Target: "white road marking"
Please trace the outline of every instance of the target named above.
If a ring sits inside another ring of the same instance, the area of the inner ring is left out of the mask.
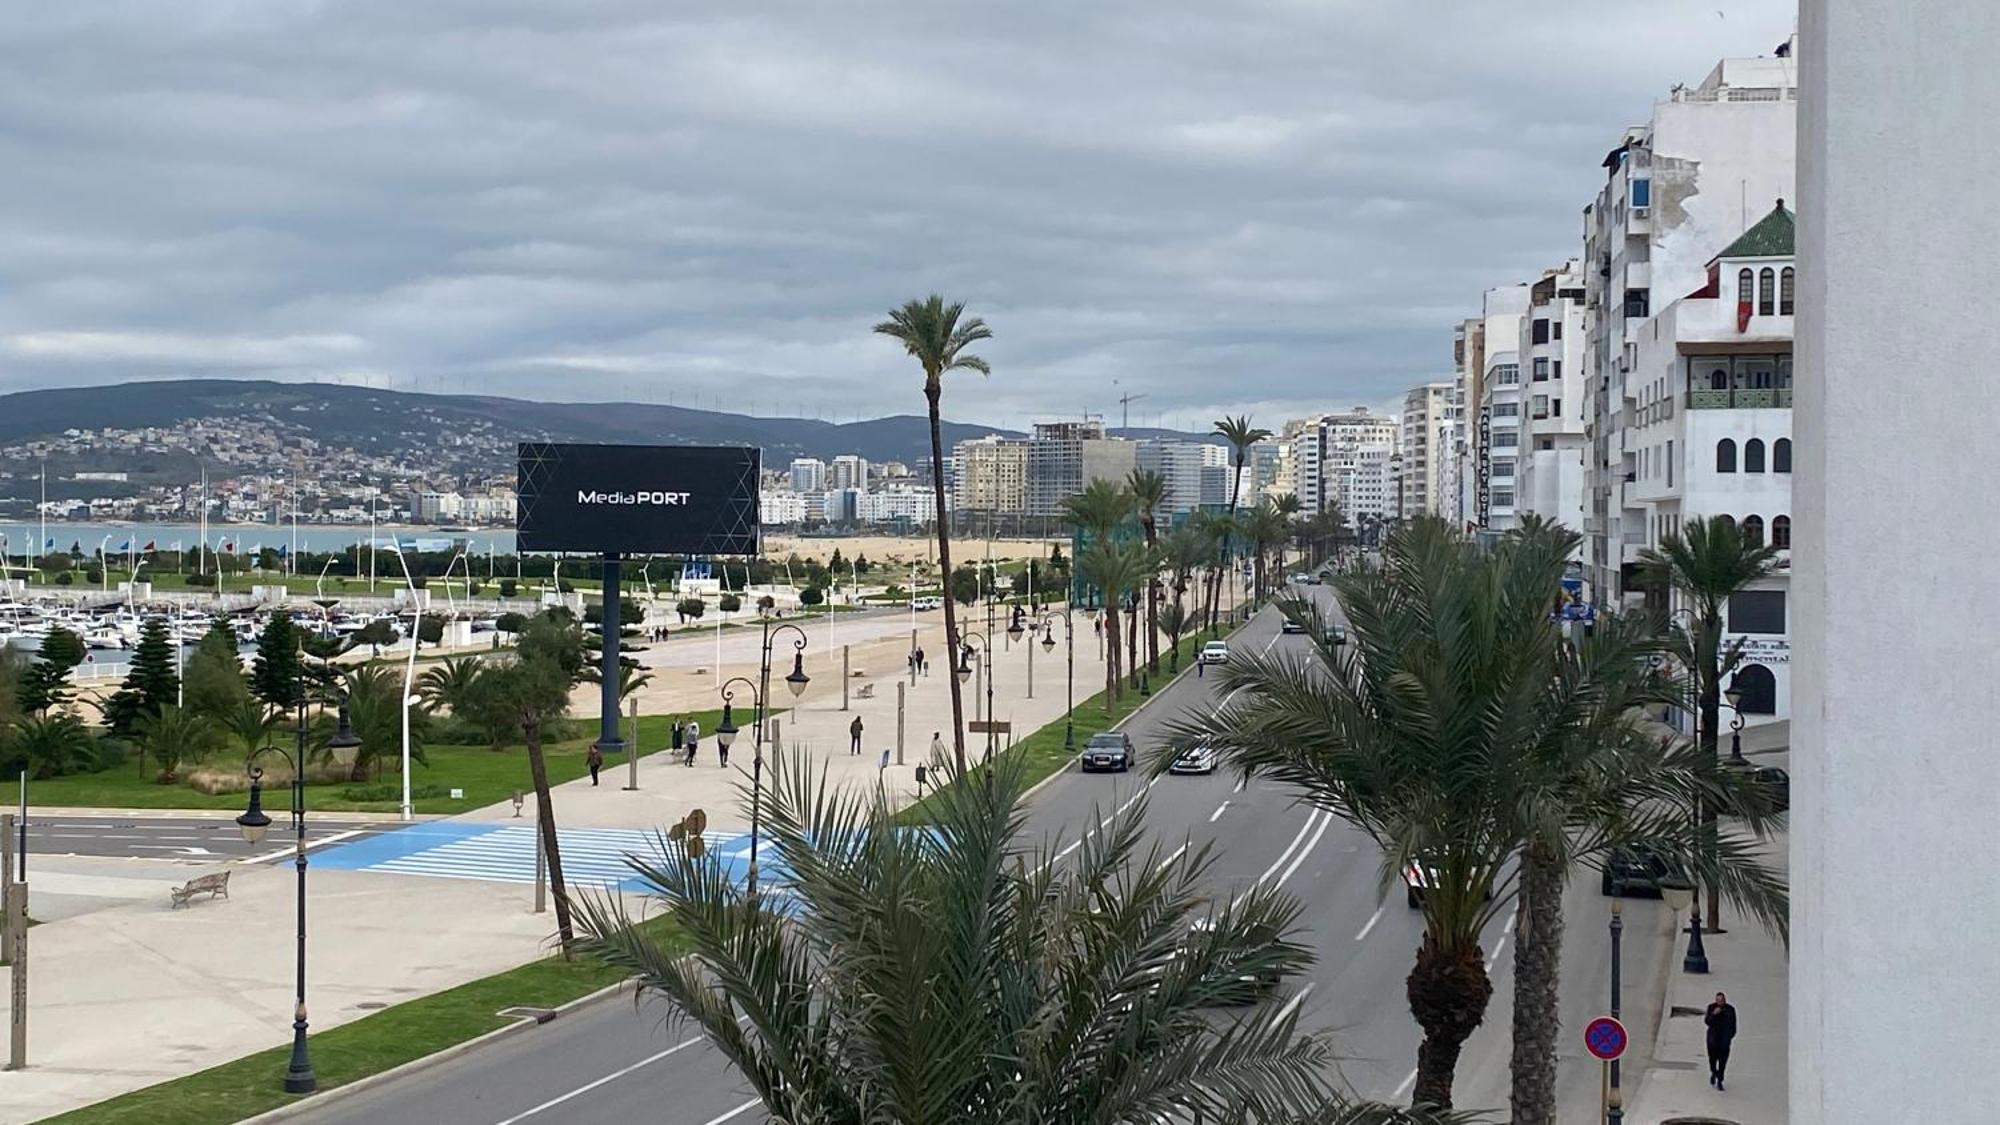
[[[1312,810],[1291,842],[1267,870],[1255,880],[1250,889],[1237,896],[1231,903],[1231,909],[1235,908],[1249,895],[1250,891],[1263,884],[1283,865],[1289,860],[1306,836],[1313,828],[1318,817],[1322,815],[1318,810]]]
[[[1291,863],[1278,878],[1276,885],[1284,885],[1311,853],[1330,827],[1333,817],[1329,813],[1324,815],[1314,835],[1300,850]]]
[[[1368,921],[1355,937],[1356,941],[1363,941],[1379,922],[1385,913],[1386,904],[1377,908],[1377,909]]]
[[[705,1042],[707,1037],[696,1037],[681,1042],[552,1099],[498,1123],[498,1125],[512,1125],[577,1097],[685,1049]]]
[[[1510,913],[1507,919],[1506,924],[1503,930],[1503,937],[1510,935],[1513,931],[1519,916],[1517,911],[1516,913]]]
[[[1418,1070],[1414,1068],[1397,1087],[1392,1095],[1392,1099],[1400,1099],[1407,1094],[1414,1084],[1418,1074]]]
[[[1508,938],[1503,936],[1496,944],[1492,954],[1489,959],[1489,963],[1498,966],[1502,960],[1502,954],[1505,948]]]
[[[1235,793],[1241,793],[1247,788],[1247,778],[1243,778],[1238,781],[1233,791]]]
[[[735,1118],[751,1109],[763,1105],[761,1099],[754,1099],[708,1121],[703,1125],[717,1125]]]
[[[1158,870],[1162,871],[1171,866],[1188,850],[1189,844],[1184,843],[1163,860],[1158,866]]]
[[[368,829],[356,829],[316,838],[308,838],[305,850],[309,851],[364,834]],[[288,847],[263,855],[240,860],[243,864],[256,864],[286,858],[295,854],[295,847]]]
[[[1287,1018],[1293,1014],[1314,987],[1314,983],[1308,982],[1280,1009],[1277,1018],[1281,1020]]]
[[[1224,800],[1209,818],[1208,822],[1213,823],[1219,819],[1231,804],[1228,800]]]

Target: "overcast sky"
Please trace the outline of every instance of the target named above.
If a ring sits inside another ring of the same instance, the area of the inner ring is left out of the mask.
[[[1603,153],[1676,82],[1697,82],[1720,56],[1768,54],[1794,27],[1787,0],[1559,0],[1528,6],[1472,0],[1016,1],[998,4],[637,0],[76,0],[0,27],[0,390],[198,375],[312,380],[561,399],[632,399],[836,418],[922,411],[914,364],[869,329],[890,306],[937,289],[990,322],[993,378],[968,377],[947,388],[948,416],[1005,425],[1132,404],[1132,421],[1203,428],[1218,412],[1250,410],[1264,419],[1384,401],[1449,369],[1450,329],[1487,286],[1518,281],[1574,252]]]

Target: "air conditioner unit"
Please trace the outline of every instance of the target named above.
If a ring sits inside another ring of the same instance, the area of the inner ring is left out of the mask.
[[[1634,207],[1631,211],[1631,215],[1634,220],[1649,220],[1650,212],[1650,207]]]

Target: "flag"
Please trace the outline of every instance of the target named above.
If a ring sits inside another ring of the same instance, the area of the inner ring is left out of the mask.
[[[235,547],[233,541],[225,541],[222,545],[222,549],[227,552],[234,553]]]
[[[131,541],[129,540],[122,542],[118,548],[119,553],[124,553],[128,552],[131,546]]]
[[[276,551],[277,555],[281,558],[285,557],[288,553],[288,544],[281,544],[277,546]]]
[[[144,552],[154,552],[156,549],[156,544],[154,540],[148,540],[143,548]]]
[[[53,551],[56,543],[55,539],[52,537],[47,539],[45,546],[45,551]]]

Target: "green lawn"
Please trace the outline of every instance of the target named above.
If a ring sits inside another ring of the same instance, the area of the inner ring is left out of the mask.
[[[427,997],[400,1004],[340,1026],[312,1034],[308,1043],[321,1092],[437,1052],[514,1022],[495,1013],[512,1006],[555,1007],[620,981],[622,972],[582,956],[576,960],[544,959]],[[66,1125],[220,1125],[256,1115],[305,1097],[283,1093],[282,1079],[291,1050],[288,1044],[48,1119]]]
[[[414,797],[415,812],[446,814],[471,810],[506,799],[515,791],[532,789],[525,752],[519,745],[496,752],[485,747],[427,746],[428,766],[412,762],[411,789],[436,789],[438,795]],[[140,776],[136,765],[104,772],[31,781],[29,799],[36,805],[58,807],[241,809],[246,799],[242,793],[203,794],[185,785],[162,785]],[[305,803],[310,812],[352,811],[396,812],[400,795],[374,800],[355,800],[343,795],[349,784],[309,784]],[[549,779],[553,785],[587,775],[586,750],[595,735],[590,734],[545,746]],[[641,716],[639,742],[647,757],[670,744],[669,716]],[[362,785],[400,787],[400,765],[395,753],[384,759],[378,778]],[[720,711],[693,713],[705,732],[719,724]],[[613,775],[624,766],[623,755],[608,755],[605,770]],[[453,800],[447,793],[453,787],[465,790],[463,799]]]
[[[1027,781],[1030,785],[1074,764],[1076,756],[1091,735],[1108,729],[1140,707],[1151,696],[1142,696],[1137,689],[1130,689],[1106,711],[1104,692],[1099,691],[1087,700],[1079,701],[1075,711],[1074,748],[1065,748],[1065,721],[1060,718],[1019,740],[1005,753],[1022,756],[1027,773]],[[1206,631],[1183,638],[1180,643],[1180,668],[1187,669],[1199,648],[1210,639]],[[927,798],[900,811],[899,822],[906,825],[924,824],[929,818]],[[1169,649],[1161,650],[1161,674],[1150,685],[1157,692],[1171,679]],[[974,760],[983,747],[983,736],[967,734],[967,757]]]

